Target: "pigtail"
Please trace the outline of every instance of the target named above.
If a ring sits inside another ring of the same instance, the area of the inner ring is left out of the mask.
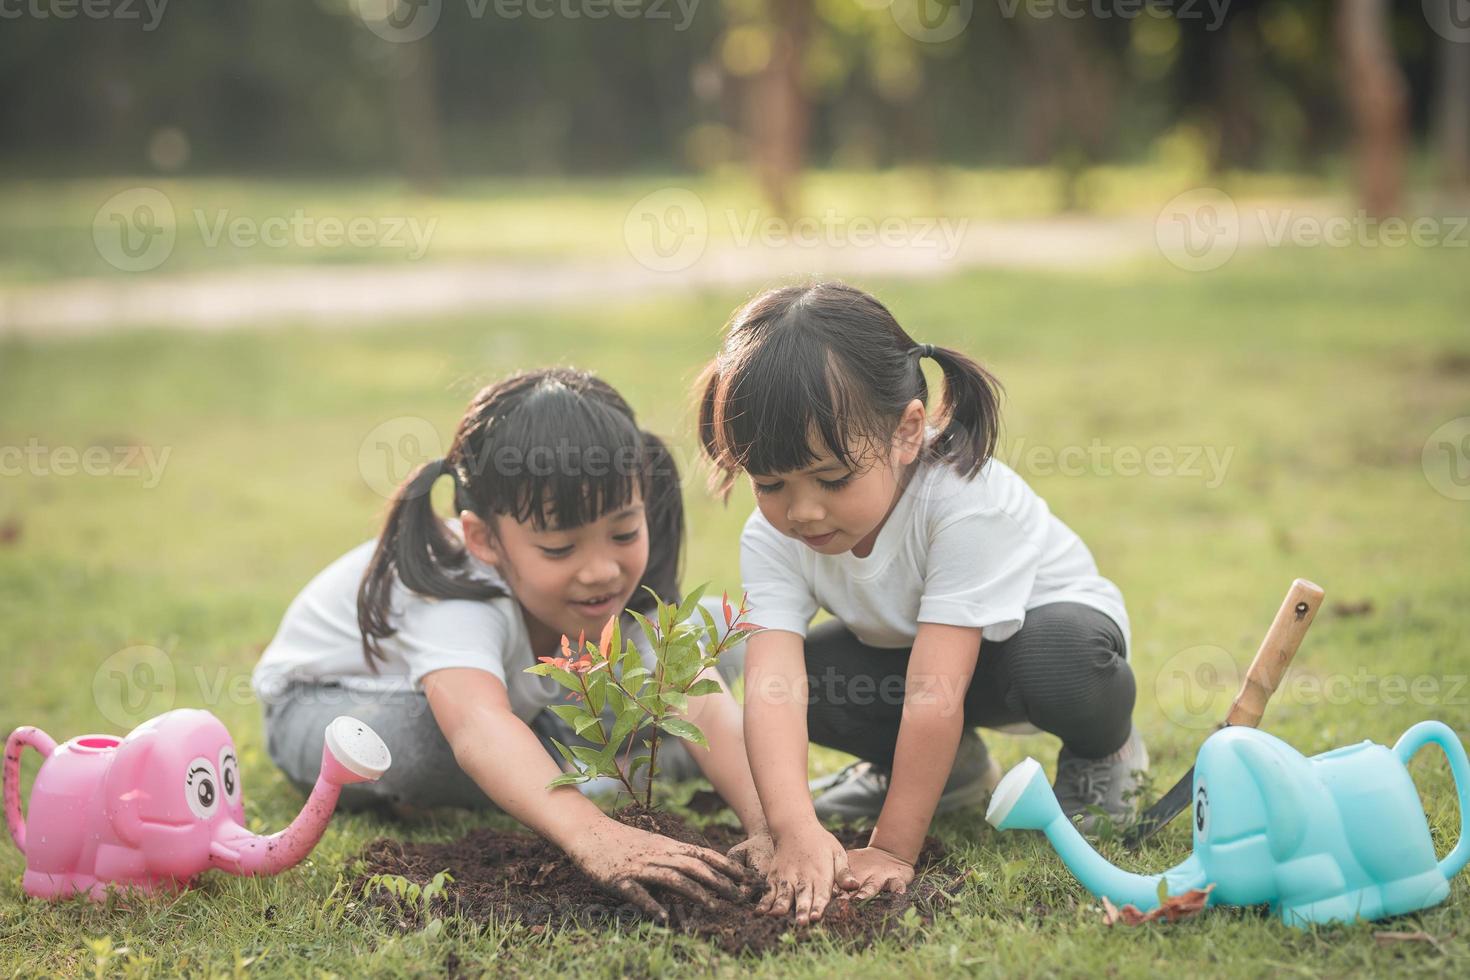
[[[925,350],[943,370],[944,390],[938,416],[946,425],[929,446],[930,457],[948,462],[965,477],[973,477],[995,453],[999,432],[1001,384],[994,376],[965,354],[950,348],[930,347]]]
[[[629,600],[628,607],[646,613],[654,608],[654,601],[643,588],[650,589],[666,602],[681,602],[679,583],[685,531],[682,491],[677,463],[665,443],[651,432],[643,431],[643,492],[649,548],[648,563],[640,587]]]
[[[728,452],[721,444],[720,429],[717,418],[721,377],[718,358],[711,361],[703,371],[696,382],[696,390],[700,392],[698,401],[697,430],[702,449],[711,466],[709,490],[723,499],[727,499],[737,477],[738,468],[731,463]]]
[[[397,632],[391,621],[394,578],[416,593],[442,599],[488,599],[508,595],[502,588],[473,579],[462,573],[468,556],[462,544],[455,539],[432,509],[431,494],[434,482],[451,471],[446,459],[437,459],[421,465],[396,491],[375,549],[358,591],[357,612],[365,659],[370,671],[377,672],[376,660],[385,659],[380,643]]]

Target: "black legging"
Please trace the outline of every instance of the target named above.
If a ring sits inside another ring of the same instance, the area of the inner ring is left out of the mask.
[[[1079,603],[1059,602],[1028,610],[1022,628],[1007,641],[982,641],[977,669],[964,698],[965,727],[1005,725],[1026,722],[1061,738],[1068,750],[1084,758],[1100,758],[1118,750],[1128,738],[1136,691],[1120,628],[1108,615]],[[844,751],[891,769],[902,715],[905,681],[910,649],[878,649],[864,645],[840,622],[828,621],[811,630],[804,645],[811,700],[808,710],[809,739],[815,743]]]

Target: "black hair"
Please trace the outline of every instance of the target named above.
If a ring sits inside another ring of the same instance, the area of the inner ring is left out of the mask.
[[[943,370],[944,390],[936,422],[941,431],[923,449],[923,459],[945,461],[970,478],[993,456],[998,436],[1001,384],[977,362],[953,349],[915,343],[877,298],[841,282],[819,282],[771,289],[750,300],[732,315],[721,351],[700,379],[699,434],[705,453],[716,466],[714,489],[727,494],[738,473],[776,474],[804,468],[819,458],[822,446],[851,470],[865,469],[858,457],[865,449],[888,445],[905,407],[916,398],[928,406],[928,386],[920,366],[921,357],[930,356]]]
[[[488,523],[501,514],[538,529],[577,527],[623,507],[639,492],[645,506],[650,548],[646,573],[627,606],[645,613],[655,604],[644,585],[666,601],[678,601],[679,564],[685,530],[678,466],[663,441],[638,426],[632,409],[614,388],[589,373],[564,367],[519,373],[479,391],[468,406],[445,458],[423,464],[397,489],[358,593],[357,609],[365,659],[371,670],[383,656],[381,641],[395,634],[391,599],[395,578],[411,591],[434,598],[483,600],[509,595],[504,588],[468,575],[467,551],[433,510],[430,492],[439,477],[454,477],[454,512],[470,511]]]

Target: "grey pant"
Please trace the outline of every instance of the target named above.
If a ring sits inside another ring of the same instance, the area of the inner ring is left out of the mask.
[[[1026,723],[1060,737],[1067,748],[1082,758],[1100,758],[1119,749],[1128,738],[1136,692],[1121,630],[1109,616],[1086,605],[1061,601],[1028,610],[1022,629],[1005,641],[982,641],[978,664],[963,701],[966,727],[998,727]],[[885,768],[891,768],[903,711],[909,650],[868,648],[839,622],[830,621],[811,630],[804,645],[811,700],[808,707],[809,738],[814,743],[842,750]]]
[[[338,805],[347,810],[402,802],[417,807],[457,806],[472,809],[494,809],[494,804],[459,766],[431,711],[425,695],[415,690],[365,691],[333,683],[294,683],[262,705],[268,755],[294,785],[308,793],[319,775],[326,726],[339,715],[350,715],[368,724],[387,743],[393,763],[378,781],[344,786]],[[675,781],[699,776],[699,767],[679,739],[667,738],[660,742],[659,769],[662,780]],[[553,737],[565,745],[586,744],[557,714],[543,709],[529,724],[553,759],[561,762],[550,741]],[[741,673],[741,649],[721,658],[719,669],[726,680]]]

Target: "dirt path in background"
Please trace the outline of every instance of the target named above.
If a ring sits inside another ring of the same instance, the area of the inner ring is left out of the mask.
[[[912,279],[943,276],[976,268],[1082,270],[1150,256],[1165,265],[1152,219],[1083,217],[1011,222],[970,222],[950,247],[847,246],[711,247],[685,268],[656,272],[627,252],[609,257],[561,262],[447,261],[387,265],[271,266],[183,275],[129,275],[0,287],[0,335],[57,336],[105,332],[134,327],[162,327],[206,331],[298,322],[345,327],[391,319],[562,305],[584,305],[740,287],[805,276]]]

